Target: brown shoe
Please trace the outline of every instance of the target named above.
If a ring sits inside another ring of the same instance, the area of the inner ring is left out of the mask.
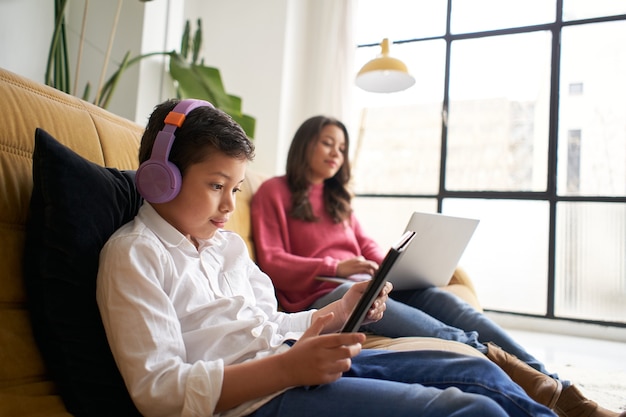
[[[516,383],[521,386],[530,397],[541,404],[553,409],[557,403],[561,394],[562,388],[561,382],[553,378],[538,371],[519,359],[515,356],[506,352],[496,345],[492,343],[487,343],[488,351],[486,355],[489,359],[497,365]]]
[[[575,386],[571,385],[565,389],[564,389],[558,400],[554,409],[558,416],[563,417],[622,417],[626,416],[626,412],[619,413],[608,410],[600,406],[595,402],[587,399]]]

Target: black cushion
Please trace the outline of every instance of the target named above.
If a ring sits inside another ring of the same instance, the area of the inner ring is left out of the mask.
[[[136,215],[142,201],[134,185],[134,172],[102,167],[83,158],[59,142],[43,130],[38,129],[35,134],[35,144],[33,158],[33,189],[26,228],[26,241],[24,267],[26,288],[35,336],[47,367],[57,384],[68,411],[77,416],[129,416],[140,415],[131,400],[111,354],[96,303],[95,291],[99,252],[113,232]]]

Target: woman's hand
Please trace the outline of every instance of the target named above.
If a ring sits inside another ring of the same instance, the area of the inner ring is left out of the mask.
[[[349,317],[357,303],[361,299],[369,284],[369,281],[353,283],[341,299],[337,300],[314,312],[313,317],[314,322],[322,317],[332,314],[333,319],[324,322],[324,326],[320,333],[328,333],[335,332],[341,329]],[[372,304],[363,323],[365,324],[377,321],[381,319],[386,309],[386,304],[389,292],[392,290],[392,283],[386,282],[382,290]]]
[[[307,330],[291,349],[283,354],[284,363],[282,368],[286,373],[292,385],[318,385],[332,382],[340,378],[343,373],[351,368],[351,359],[361,351],[361,345],[364,341],[366,336],[362,333],[337,333],[320,335],[323,329],[334,320],[333,313],[317,317]]]
[[[337,265],[336,275],[340,277],[348,277],[355,274],[367,274],[371,276],[375,273],[378,268],[378,264],[372,261],[368,260],[361,256],[340,261]]]
[[[346,293],[339,301],[342,305],[342,311],[344,315],[344,324],[347,319],[358,302],[362,297],[370,282],[360,282],[352,285],[350,289]],[[388,299],[388,295],[393,288],[391,282],[386,282],[381,291],[370,308],[363,323],[364,324],[375,322],[381,319],[386,309],[386,303]]]

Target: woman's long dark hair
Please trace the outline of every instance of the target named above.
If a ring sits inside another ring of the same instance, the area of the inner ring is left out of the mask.
[[[336,119],[324,116],[316,116],[308,119],[298,128],[292,140],[288,154],[286,168],[286,175],[289,188],[292,194],[292,206],[290,214],[293,218],[311,222],[320,220],[313,213],[308,194],[310,184],[309,175],[310,171],[309,156],[316,145],[324,126],[331,125],[339,127],[343,132],[345,138],[344,155],[344,162],[334,177],[324,180],[324,205],[326,210],[331,216],[335,223],[339,223],[349,218],[352,211],[351,204],[352,196],[347,187],[351,177],[351,171],[348,157],[349,151],[349,137],[348,132],[344,124]]]

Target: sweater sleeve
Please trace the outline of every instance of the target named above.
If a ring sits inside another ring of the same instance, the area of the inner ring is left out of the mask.
[[[317,280],[316,276],[334,276],[339,260],[329,256],[315,257],[294,255],[290,235],[288,213],[291,204],[289,191],[284,177],[275,177],[264,182],[254,195],[251,205],[251,217],[257,262],[261,269],[270,276],[274,284],[280,304],[286,311],[298,311],[306,308],[312,304],[317,298],[333,289],[336,285],[332,283]],[[300,235],[307,235],[306,231],[300,231]]]

